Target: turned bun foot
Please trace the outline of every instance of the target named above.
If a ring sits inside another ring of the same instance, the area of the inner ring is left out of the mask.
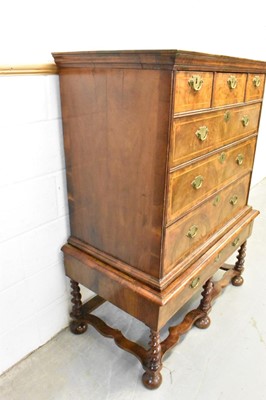
[[[83,322],[79,321],[71,321],[70,326],[70,331],[74,334],[78,335],[79,334],[83,334],[87,329],[87,324]]]
[[[156,389],[161,385],[162,381],[162,377],[160,372],[155,373],[151,373],[147,371],[143,374],[142,379],[142,381],[145,387],[149,389]]]
[[[199,318],[199,319],[195,321],[194,325],[200,329],[205,329],[209,327],[211,322],[210,317],[206,315],[205,317]]]
[[[231,281],[234,286],[241,286],[244,282],[244,280],[242,276],[240,275],[236,276],[235,275],[232,279],[232,281]]]

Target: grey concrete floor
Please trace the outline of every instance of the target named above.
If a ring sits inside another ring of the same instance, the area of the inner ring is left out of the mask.
[[[233,400],[237,398],[244,400],[266,400],[266,275],[265,254],[266,216],[266,179],[252,189],[249,203],[262,212],[255,222],[253,236],[249,239],[246,261],[245,284],[238,288],[229,285],[215,302],[211,313],[212,325],[206,330],[192,329],[176,347],[165,357],[162,371],[163,382],[160,388],[155,391],[149,391],[142,386],[141,379],[143,371],[138,361],[132,356],[116,347],[112,340],[103,338],[91,326],[85,334],[78,336],[72,335],[68,329],[64,330],[48,343],[0,377],[0,400],[7,400],[128,400],[171,399],[194,400]],[[112,325],[121,329],[126,336],[144,345],[148,342],[148,329],[141,323],[109,304],[104,304],[96,313]],[[198,298],[189,302],[180,312],[181,317],[174,318],[170,323],[175,323],[190,309],[198,305]],[[167,333],[164,329],[163,336]]]

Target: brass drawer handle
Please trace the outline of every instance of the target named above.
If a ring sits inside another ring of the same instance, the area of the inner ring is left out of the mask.
[[[195,132],[197,133],[195,133],[199,140],[201,141],[205,141],[207,138],[209,129],[205,126],[201,126],[203,127],[199,127],[199,129]]]
[[[258,88],[260,86],[261,82],[260,77],[258,76],[254,76],[253,80],[252,81],[255,88]]]
[[[231,113],[228,111],[226,111],[224,115],[224,121],[227,122],[231,119]]]
[[[198,286],[200,281],[200,277],[197,277],[193,279],[190,285],[190,288],[194,289],[195,288]]]
[[[214,200],[213,203],[214,206],[217,206],[219,203],[221,199],[220,195],[217,195]]]
[[[240,238],[238,237],[235,239],[234,240],[232,243],[232,246],[235,247],[237,246],[240,240]]]
[[[192,182],[191,184],[193,188],[197,190],[201,188],[203,183],[204,178],[202,178],[204,177],[200,175],[196,177],[195,178]]]
[[[193,89],[193,90],[198,91],[202,88],[203,82],[203,80],[201,76],[199,75],[193,75],[188,81],[189,86]]]
[[[198,231],[198,226],[194,225],[192,225],[189,229],[189,230],[186,235],[187,237],[192,239],[193,238],[197,235]]]
[[[249,123],[249,117],[246,115],[242,117],[241,121],[243,125],[243,127],[247,127]]]
[[[244,160],[244,155],[240,153],[237,155],[236,162],[238,165],[242,165]]]
[[[235,196],[231,197],[229,201],[232,206],[233,204],[233,206],[237,204],[238,200],[238,196],[234,195]]]
[[[220,163],[224,163],[226,159],[226,157],[227,157],[225,152],[222,152],[219,157],[219,159]]]
[[[233,75],[232,75],[228,78],[227,82],[229,86],[229,87],[231,90],[236,88],[237,86],[237,78]]]

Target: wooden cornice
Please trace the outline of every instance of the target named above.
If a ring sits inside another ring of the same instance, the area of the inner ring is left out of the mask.
[[[180,70],[195,70],[224,72],[228,71],[233,72],[241,72],[266,73],[266,61],[259,61],[250,59],[233,57],[229,56],[219,55],[215,55],[203,53],[184,51],[177,51],[175,61],[175,69]]]
[[[56,65],[52,63],[48,64],[44,64],[28,65],[7,65],[1,66],[0,64],[0,76],[7,75],[35,75],[58,74],[58,69]]]
[[[174,50],[129,50],[125,51],[92,51],[72,52],[52,53],[56,63],[60,69],[75,67],[102,68],[124,68],[147,69],[185,70],[204,71],[219,71],[242,72],[266,73],[266,62],[233,57],[195,52]]]

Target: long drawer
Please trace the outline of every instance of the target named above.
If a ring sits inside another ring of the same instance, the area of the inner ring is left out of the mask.
[[[200,245],[216,231],[226,222],[231,219],[246,205],[250,180],[250,173],[249,173],[232,184],[211,196],[207,201],[169,227],[165,229],[164,255],[163,274],[165,275],[183,258]]]
[[[183,304],[194,295],[194,293],[201,289],[203,284],[216,273],[223,264],[243,243],[251,235],[254,219],[259,213],[255,211],[253,211],[222,238],[183,273],[168,287],[168,291],[167,298],[164,299],[165,302],[169,301],[168,306],[163,309],[161,313],[162,324],[170,318],[176,311],[176,310],[181,308]]]
[[[233,181],[239,176],[252,169],[256,140],[256,136],[239,144],[227,148],[220,152],[209,156],[200,162],[196,162],[184,168],[179,169],[169,175],[169,183],[167,207],[167,223],[169,223],[187,211],[193,206],[202,201],[225,185]]]
[[[173,167],[188,160],[198,157],[201,155],[256,132],[257,132],[261,107],[261,103],[246,106],[236,107],[229,109],[209,112],[176,118],[173,122],[173,126],[171,138],[170,157],[169,159],[170,167]]]

